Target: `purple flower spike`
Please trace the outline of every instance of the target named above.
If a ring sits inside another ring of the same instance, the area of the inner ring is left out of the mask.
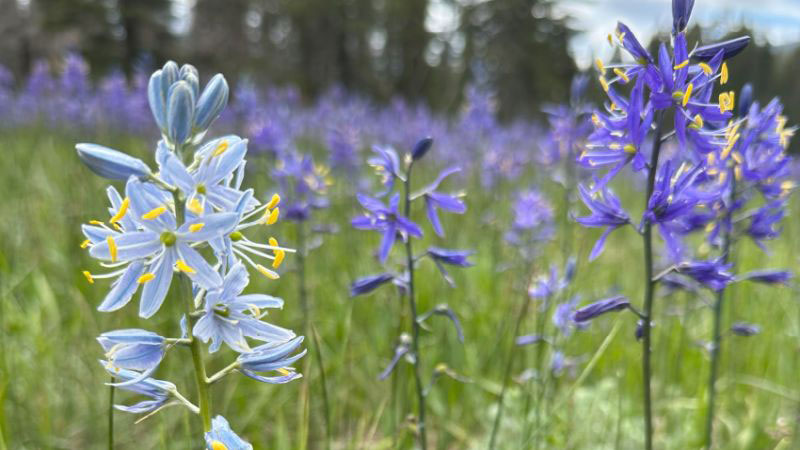
[[[586,322],[606,313],[614,311],[618,311],[626,309],[630,306],[630,303],[625,296],[616,296],[610,298],[601,300],[588,305],[575,311],[573,316],[573,320],[578,323]]]

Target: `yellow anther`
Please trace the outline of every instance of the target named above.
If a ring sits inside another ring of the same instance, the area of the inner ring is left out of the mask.
[[[707,158],[707,163],[709,166],[714,165],[714,164],[716,160],[716,154],[712,152],[713,153],[708,153]]]
[[[630,79],[626,73],[622,70],[618,68],[616,68],[612,71],[618,76],[626,83],[629,81],[630,81]]]
[[[736,151],[734,152],[733,152],[731,156],[736,163],[741,164],[743,163],[743,158],[740,152]]]
[[[256,264],[256,269],[263,275],[268,278],[272,280],[275,280],[279,278],[279,275],[275,272],[265,267],[260,264]]]
[[[227,140],[222,140],[218,145],[214,151],[211,156],[212,158],[218,156],[222,154],[228,149],[229,145]]]
[[[277,222],[279,217],[280,212],[279,208],[275,208],[275,209],[271,211],[268,217],[266,217],[266,225],[271,225]]]
[[[730,99],[728,93],[723,92],[719,94],[719,100],[718,100],[720,112],[723,113],[731,109],[730,106]]]
[[[623,150],[625,153],[632,154],[636,153],[636,147],[632,144],[626,144],[623,148]]]
[[[607,40],[609,44],[609,45],[613,47],[614,43],[613,42],[613,38],[611,33],[608,33],[607,36]]]
[[[708,64],[704,62],[701,62],[697,64],[699,65],[699,66],[706,75],[710,75],[713,71],[713,69]]]
[[[91,243],[89,239],[85,239],[80,245],[81,248],[83,249],[87,248],[90,244]]]
[[[144,284],[150,281],[151,281],[155,278],[155,274],[151,273],[144,273],[144,274],[140,276],[136,281],[140,284]]]
[[[116,262],[117,258],[117,251],[118,251],[116,243],[113,238],[112,236],[107,236],[106,240],[108,245],[110,257],[112,262]]]
[[[197,223],[189,226],[189,231],[192,232],[197,232],[201,230],[205,225],[204,223]]]
[[[279,268],[285,257],[285,251],[283,250],[275,250],[274,255],[275,256],[272,265],[272,267],[276,269]]]
[[[612,143],[607,147],[612,150],[618,150],[622,148],[622,145],[619,143]]]
[[[82,273],[87,280],[90,284],[94,284],[94,280],[92,274],[88,271],[83,270]]]
[[[700,114],[697,114],[694,119],[693,122],[697,127],[701,128],[704,126],[704,122]]]
[[[212,450],[228,450],[227,446],[223,443],[221,441],[215,440],[211,442],[211,446]]]
[[[280,194],[274,193],[269,202],[267,203],[266,208],[271,210],[272,209],[276,207],[279,203],[281,199],[279,195]]]
[[[595,63],[598,70],[602,73],[606,72],[605,71],[605,67],[603,62],[600,58],[596,58]]]
[[[734,169],[734,175],[736,180],[738,181],[742,179],[742,167],[737,165]]]
[[[689,61],[688,59],[674,66],[674,70],[679,70],[689,65]]]
[[[191,199],[187,207],[190,211],[196,215],[201,215],[204,211],[204,209],[202,204],[196,197]]]
[[[120,223],[112,223],[113,228],[117,230],[118,231],[123,231],[123,228],[118,224]]]
[[[186,273],[191,274],[196,273],[196,270],[191,267],[188,265],[182,260],[177,260],[175,264],[178,269],[179,270]]]
[[[613,111],[619,108],[618,107],[615,102],[611,102],[610,106],[609,104],[609,108],[612,112]]]
[[[113,224],[120,221],[123,218],[127,211],[131,200],[127,197],[125,197],[120,206],[117,213],[108,221]]]
[[[708,233],[712,232],[714,229],[716,225],[714,222],[709,222],[705,227],[705,232]]]
[[[142,215],[142,219],[147,220],[151,220],[155,219],[168,210],[165,206],[160,206],[156,208],[155,208],[148,212]]]
[[[729,76],[728,68],[726,62],[723,62],[723,63],[721,67],[720,82],[722,86],[723,85],[727,83]]]
[[[281,374],[281,375],[286,376],[290,375],[292,373],[285,368],[280,368],[276,370]]]
[[[780,185],[782,191],[786,192],[790,191],[795,188],[796,184],[795,182],[787,180],[788,181],[783,181]]]
[[[608,92],[609,88],[609,85],[605,78],[602,76],[601,75],[598,79],[602,87],[605,92]]]
[[[105,224],[101,221],[97,220],[90,220],[89,223],[93,225],[102,226]]]
[[[268,240],[269,245],[275,247],[279,246],[279,244],[276,238],[272,237],[271,236]]]
[[[682,106],[686,106],[687,105],[693,90],[693,83],[689,83],[686,88],[686,90],[683,96],[682,101]]]

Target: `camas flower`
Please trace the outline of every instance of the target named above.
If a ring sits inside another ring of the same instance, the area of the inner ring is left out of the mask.
[[[425,201],[427,216],[435,232],[440,236],[444,236],[444,232],[438,214],[438,209],[442,209],[446,211],[455,213],[462,214],[466,211],[466,206],[461,199],[457,196],[447,194],[437,191],[438,187],[445,178],[450,175],[459,172],[461,169],[457,167],[451,167],[441,172],[435,180],[421,191],[412,195],[412,201],[417,198],[422,197]]]
[[[350,287],[350,296],[353,297],[366,294],[376,289],[382,285],[391,281],[395,278],[393,274],[387,273],[378,274],[360,278],[353,282]]]
[[[227,273],[220,287],[206,293],[204,315],[195,323],[193,334],[205,342],[212,341],[208,352],[215,353],[223,341],[231,348],[239,353],[252,351],[245,338],[249,337],[268,342],[288,340],[296,336],[291,331],[260,320],[267,313],[261,311],[268,308],[283,308],[283,300],[272,296],[261,294],[240,295],[249,282],[249,276],[246,269],[241,263],[237,263]]]
[[[118,368],[139,371],[142,375],[124,382],[131,385],[146,378],[158,367],[166,352],[165,339],[156,333],[139,329],[122,329],[101,334],[97,339],[106,353],[108,368]]]
[[[253,446],[242,439],[232,431],[228,422],[224,417],[218,415],[211,421],[212,429],[205,434],[206,450],[252,450]]]
[[[729,272],[733,264],[726,264],[720,259],[706,261],[693,261],[681,263],[677,267],[677,271],[682,274],[686,275],[698,282],[713,290],[719,291],[735,279]]]
[[[130,203],[129,210],[133,219],[143,230],[119,232],[102,228],[106,234],[105,239],[91,246],[89,252],[92,257],[128,267],[119,271],[125,282],[124,294],[113,299],[115,303],[100,305],[109,311],[119,309],[125,305],[140,284],[144,284],[140,306],[140,317],[148,318],[158,311],[168,291],[175,268],[187,274],[192,280],[205,289],[212,289],[221,283],[221,277],[191,244],[198,242],[206,242],[232,230],[236,226],[237,216],[232,213],[215,213],[187,221],[179,227],[164,193],[151,185],[142,183],[135,179],[130,179],[126,187],[126,193]]]
[[[573,315],[573,320],[577,323],[586,322],[606,313],[626,309],[630,306],[630,302],[623,296],[616,296],[592,303],[575,311]]]
[[[176,387],[173,383],[148,377],[143,379],[141,377],[141,373],[131,370],[110,366],[107,361],[99,361],[109,374],[119,381],[114,385],[124,390],[144,395],[151,398],[129,406],[123,405],[113,405],[116,409],[135,414],[151,412],[165,405],[176,391]],[[127,383],[133,380],[138,380],[132,383]]]
[[[581,198],[592,214],[586,217],[580,217],[576,219],[580,224],[589,227],[608,227],[595,244],[588,259],[593,260],[602,252],[605,242],[609,234],[616,229],[631,222],[627,213],[622,207],[617,197],[609,190],[604,188],[600,191],[592,194],[581,184],[579,188]]]
[[[399,232],[406,236],[422,237],[422,231],[419,226],[407,218],[400,215],[398,211],[399,199],[398,193],[391,197],[388,207],[380,200],[358,193],[357,198],[359,202],[367,211],[367,215],[358,217],[352,220],[352,224],[356,229],[380,231],[383,237],[378,254],[379,259],[381,263],[385,262],[396,239],[396,234]]]
[[[382,183],[385,189],[382,193],[378,194],[378,198],[392,191],[394,187],[394,183],[396,179],[404,179],[402,175],[398,156],[394,149],[389,147],[373,146],[373,151],[377,154],[367,160],[368,164],[373,167],[378,174],[382,177]]]
[[[241,372],[245,375],[259,381],[271,384],[280,384],[287,383],[302,376],[289,366],[306,354],[306,350],[296,354],[291,355],[300,345],[303,340],[303,335],[283,342],[269,342],[254,348],[252,352],[240,354],[237,360]],[[278,376],[262,376],[256,372],[278,372]]]

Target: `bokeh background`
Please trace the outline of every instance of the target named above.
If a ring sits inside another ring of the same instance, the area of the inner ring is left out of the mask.
[[[114,328],[143,327],[174,336],[182,305],[168,302],[152,321],[139,321],[133,305],[113,315],[96,312],[107,286],[87,283],[80,272],[94,264],[80,248],[80,224],[106,216],[103,182],[81,165],[74,153],[75,142],[93,141],[132,153],[150,162],[157,133],[145,99],[146,77],[169,59],[198,66],[202,82],[222,71],[232,86],[230,107],[212,129],[214,136],[234,132],[250,138],[249,183],[265,199],[278,188],[271,172],[285,155],[307,154],[331,169],[330,207],[315,214],[307,270],[314,328],[318,332],[331,401],[333,449],[413,448],[413,432],[404,416],[413,409],[411,366],[402,364],[395,382],[376,380],[391,358],[406,310],[396,292],[388,288],[364,298],[349,299],[348,286],[355,278],[376,272],[377,237],[350,229],[349,220],[360,211],[353,193],[374,186],[375,177],[363,163],[373,144],[389,144],[406,151],[420,137],[432,135],[436,141],[419,179],[431,179],[445,164],[459,164],[465,171],[447,182],[447,190],[466,192],[467,215],[445,218],[446,240],[427,233],[421,244],[476,250],[475,267],[452,272],[457,287],[449,288],[431,264],[419,268],[419,302],[424,311],[446,301],[460,316],[467,340],[463,346],[442,320],[423,336],[427,371],[442,361],[469,383],[443,376],[429,397],[431,439],[436,449],[486,448],[514,320],[531,276],[515,247],[506,241],[516,199],[530,188],[541,194],[539,221],[557,231],[538,247],[533,273],[543,275],[575,255],[578,275],[565,296],[580,294],[584,303],[621,291],[637,301],[641,296],[640,244],[633,230],[613,234],[601,259],[589,264],[586,258],[599,232],[575,227],[570,217],[586,211],[571,197],[542,107],[568,102],[572,77],[591,69],[595,56],[608,61],[615,55],[604,37],[623,19],[645,43],[667,36],[671,22],[670,1],[639,0],[0,0],[0,441],[0,449],[103,448],[108,394],[95,336]],[[726,337],[719,391],[718,441],[723,449],[795,448],[800,400],[800,311],[795,287],[769,289],[743,284],[733,287],[725,323],[741,320],[760,324],[764,331],[754,338]],[[630,316],[605,317],[563,343],[567,359],[547,398],[549,414],[535,440],[543,448],[642,448],[640,352]],[[697,0],[688,42],[709,42],[744,33],[754,36],[751,45],[730,64],[732,90],[750,80],[762,102],[780,95],[790,124],[800,123],[800,0]],[[711,318],[705,295],[662,292],[657,303],[654,353],[657,448],[699,448],[702,437]],[[285,386],[266,386],[242,377],[232,377],[214,391],[214,404],[256,448],[325,448],[319,369],[308,356],[300,368],[305,380]],[[197,421],[175,407],[138,425],[130,414],[116,414],[118,448],[194,448],[201,433]],[[800,234],[797,198],[791,202],[782,238],[765,253],[747,241],[737,251],[741,268],[797,268]],[[297,302],[297,263],[289,257],[279,283],[256,279],[252,290],[284,297],[288,306],[270,317],[275,323],[299,330],[306,321]],[[531,448],[531,416],[525,414],[526,383],[512,383],[498,448]],[[159,373],[193,395],[188,354],[170,353]],[[295,224],[283,221],[271,232],[290,245],[298,240]],[[640,204],[637,182],[616,186],[625,204]],[[515,377],[533,364],[533,351],[523,348]],[[593,80],[585,95],[597,105],[604,97]],[[536,315],[532,313],[523,330],[532,334]],[[212,364],[224,366],[225,354]],[[412,215],[423,223],[423,210]]]

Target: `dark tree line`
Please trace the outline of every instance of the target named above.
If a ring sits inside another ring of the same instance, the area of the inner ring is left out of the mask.
[[[31,69],[33,60],[44,57],[56,62],[66,51],[76,51],[89,61],[95,77],[116,69],[132,74],[139,63],[154,66],[167,58],[192,62],[205,72],[224,71],[233,80],[242,75],[256,82],[296,85],[310,98],[336,85],[385,102],[396,96],[426,103],[439,111],[453,111],[460,106],[466,86],[474,85],[494,91],[505,118],[539,113],[542,103],[565,100],[576,68],[566,49],[572,32],[565,19],[554,19],[551,0],[490,0],[484,1],[444,0],[197,0],[189,12],[180,10],[193,3],[171,0],[0,0],[0,62],[21,78]],[[744,80],[753,81],[760,99],[781,93],[790,117],[800,118],[800,90],[792,77],[800,63],[800,48],[776,53],[771,47],[755,43],[731,63],[731,88],[738,89]],[[700,30],[692,30],[691,37],[700,39]]]

